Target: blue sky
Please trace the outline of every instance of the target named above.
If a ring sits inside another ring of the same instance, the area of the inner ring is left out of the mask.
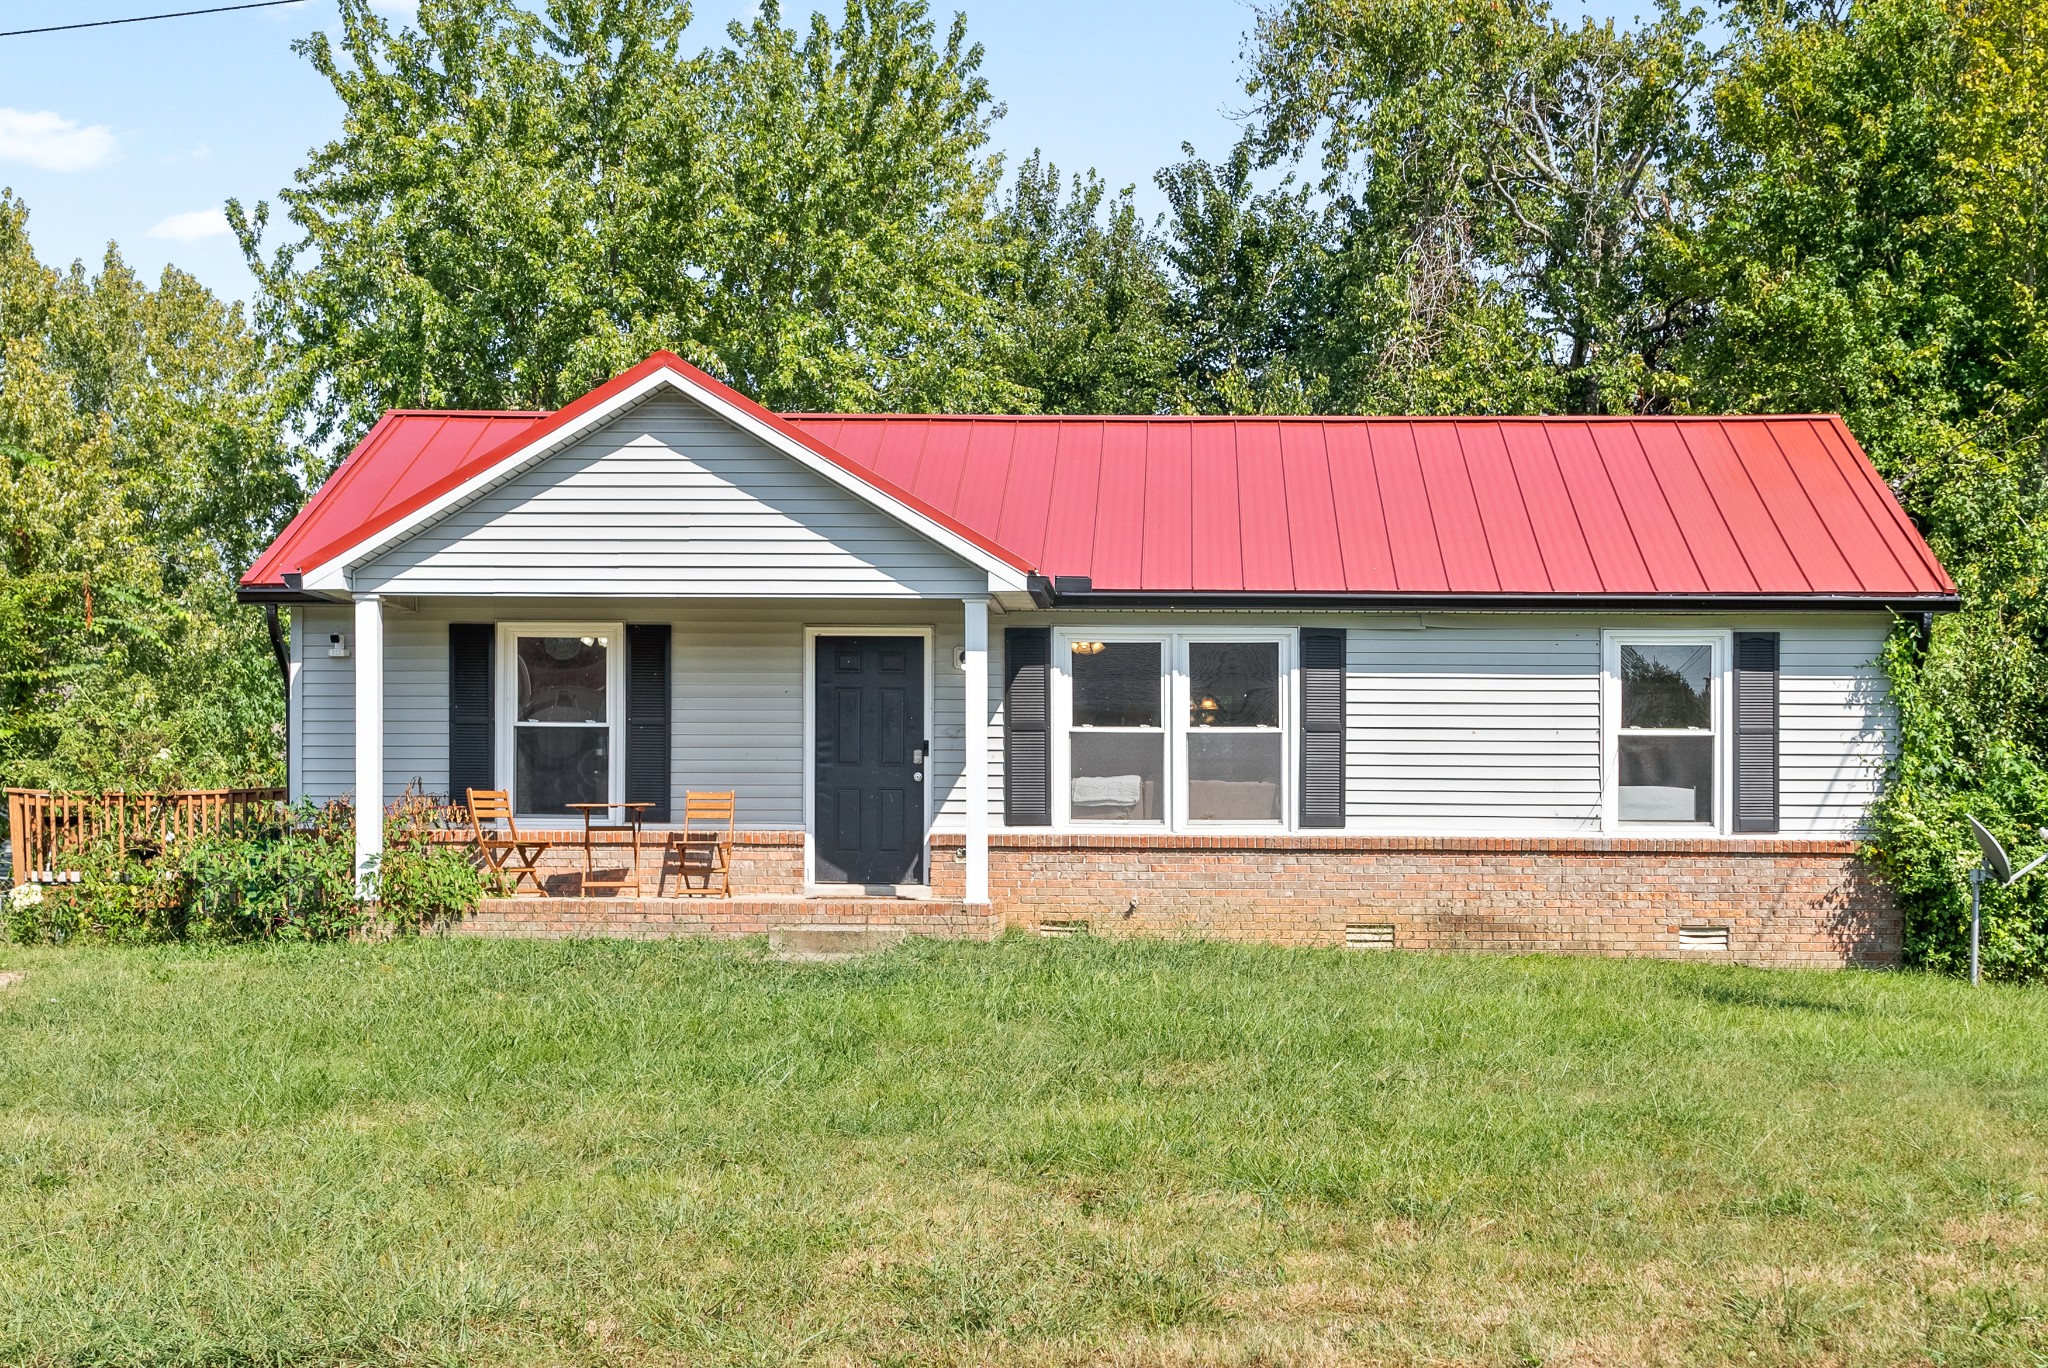
[[[333,0],[307,0],[303,5],[86,31],[0,39],[0,180],[28,202],[36,251],[47,263],[96,262],[110,239],[148,277],[174,261],[229,297],[245,297],[250,279],[218,210],[227,198],[272,199],[312,149],[338,129],[339,105],[288,43],[334,20]],[[1252,9],[1239,0],[936,0],[941,16],[964,8],[972,34],[987,47],[984,71],[1009,114],[996,128],[996,145],[1014,160],[1039,147],[1065,171],[1096,167],[1112,185],[1135,183],[1149,214],[1161,206],[1150,175],[1178,157],[1183,139],[1211,157],[1225,151],[1237,134],[1231,114],[1243,105],[1240,47]],[[226,0],[0,0],[0,30],[190,8]],[[708,45],[753,0],[698,0],[695,25]],[[1563,0],[1560,11],[1629,14],[1649,7],[1603,0]],[[785,0],[785,16],[807,13],[814,5]]]

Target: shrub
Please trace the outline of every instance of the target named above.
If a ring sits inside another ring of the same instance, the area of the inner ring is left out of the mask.
[[[484,881],[467,846],[445,836],[467,820],[461,811],[408,791],[387,816],[386,852],[378,879],[379,904],[371,909],[356,899],[353,866],[353,811],[350,803],[300,804],[283,814],[245,822],[192,840],[166,839],[161,847],[120,854],[102,846],[68,859],[79,875],[77,882],[18,888],[8,895],[0,925],[9,939],[25,943],[59,943],[76,938],[107,942],[150,942],[197,938],[223,940],[275,939],[321,941],[343,938],[365,929],[375,912],[397,931],[414,931],[467,913],[484,891]]]
[[[396,930],[412,931],[469,913],[484,891],[483,878],[467,845],[446,840],[441,833],[460,830],[467,822],[465,810],[408,791],[387,815],[384,855],[377,882],[381,912]]]
[[[184,886],[176,868],[153,864],[136,854],[121,854],[104,847],[81,851],[71,863],[78,876],[75,882],[46,886],[26,885],[10,890],[7,900],[6,933],[18,942],[59,944],[77,938],[112,943],[144,943],[175,939],[183,934],[186,912]]]
[[[187,893],[187,932],[224,940],[261,939],[326,940],[347,936],[362,927],[366,915],[354,896],[352,811],[348,803],[339,802],[318,806],[304,802],[288,811],[283,822],[252,824],[183,843],[163,856],[181,871]]]
[[[1959,613],[1941,623],[1924,655],[1910,629],[1894,632],[1883,657],[1897,709],[1902,748],[1884,795],[1873,811],[1872,856],[1903,912],[1905,959],[1912,965],[1952,974],[1968,972],[1969,872],[1981,859],[1964,814],[1975,816],[2023,863],[2041,850],[2040,828],[2048,824],[2048,776],[2035,749],[2013,738],[2038,731],[2035,717],[2048,684],[2037,656],[2016,646],[2010,633],[1988,614]],[[2008,890],[1988,881],[1983,888],[1983,966],[1987,978],[2011,981],[2048,978],[2048,879],[2036,874]]]

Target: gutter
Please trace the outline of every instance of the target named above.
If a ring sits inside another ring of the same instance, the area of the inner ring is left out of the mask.
[[[1057,576],[1048,581],[1035,576],[1033,599],[1038,607],[1071,607],[1175,609],[1307,609],[1373,611],[1663,611],[1886,611],[1909,617],[1956,611],[1962,605],[1958,595],[1739,594],[1735,593],[1614,594],[1528,593],[1310,593],[1227,591],[1181,593],[1135,590],[1095,590],[1089,576]],[[1047,586],[1042,600],[1037,586]]]
[[[297,572],[286,572],[281,576],[282,584],[238,584],[235,595],[237,602],[245,604],[330,604],[334,602],[331,598],[307,592],[301,588],[303,576]]]

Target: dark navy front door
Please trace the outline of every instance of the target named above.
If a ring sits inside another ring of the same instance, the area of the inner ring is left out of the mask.
[[[886,885],[922,882],[927,744],[924,715],[924,643],[920,637],[822,637],[816,638],[814,873],[817,882]]]

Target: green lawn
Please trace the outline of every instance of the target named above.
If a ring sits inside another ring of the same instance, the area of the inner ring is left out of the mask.
[[[1283,1363],[2040,1363],[2048,1360],[2048,994],[1901,977],[1664,965],[1011,939],[993,946],[921,945],[842,967],[784,966],[750,946],[418,942],[302,951],[33,951],[0,945],[0,967],[28,977],[0,994],[0,1361],[8,1364]]]

